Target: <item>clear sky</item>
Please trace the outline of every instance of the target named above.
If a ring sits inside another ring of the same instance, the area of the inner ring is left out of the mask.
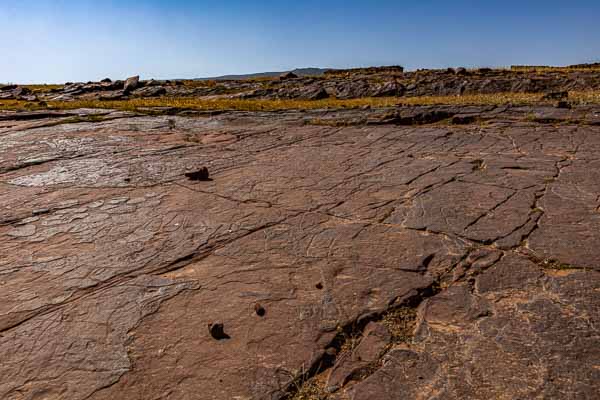
[[[0,82],[57,82],[97,80],[106,77],[114,79],[139,74],[144,78],[191,78],[237,73],[286,70],[298,67],[346,67],[380,65],[403,65],[408,68],[459,66],[507,66],[513,64],[551,64],[556,65],[600,61],[600,0],[477,0],[379,0],[301,0],[291,1],[213,0],[0,0]]]

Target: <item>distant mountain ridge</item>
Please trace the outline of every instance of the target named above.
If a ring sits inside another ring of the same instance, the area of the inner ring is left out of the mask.
[[[235,75],[225,75],[216,77],[198,78],[193,80],[236,80],[258,78],[262,78],[277,77],[283,74],[288,72],[292,72],[299,76],[319,76],[324,74],[330,68],[298,68],[290,71],[270,72],[265,72],[245,74]]]

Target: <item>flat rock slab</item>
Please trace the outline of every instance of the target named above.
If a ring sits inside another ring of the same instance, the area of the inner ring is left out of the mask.
[[[600,390],[598,317],[600,313],[600,128],[593,121],[599,110],[592,107],[556,112],[550,108],[455,108],[398,110],[395,115],[470,115],[455,125],[415,117],[416,126],[390,117],[389,111],[234,113],[200,117],[150,116],[82,110],[61,114],[1,114],[0,140],[0,399],[294,399],[314,385],[321,399],[439,399],[542,398],[593,399]],[[207,167],[211,179],[190,181],[185,174]]]

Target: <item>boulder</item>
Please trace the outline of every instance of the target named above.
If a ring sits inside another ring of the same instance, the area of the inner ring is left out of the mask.
[[[24,96],[29,95],[33,92],[28,88],[24,87],[17,87],[13,92],[14,95],[17,96]]]
[[[112,81],[111,88],[113,90],[123,90],[124,88],[125,82],[121,80],[117,80],[113,82]]]
[[[56,96],[49,99],[49,100],[54,101],[70,101],[74,100],[73,96],[69,94],[60,94]]]
[[[97,97],[99,98],[97,99],[105,101],[112,100],[121,100],[125,98],[126,98],[126,96],[123,90],[117,90],[109,92],[105,92]]]
[[[338,357],[329,375],[326,386],[328,391],[332,392],[337,390],[344,386],[348,381],[366,371],[371,364],[375,364],[379,358],[391,341],[392,337],[387,327],[382,322],[370,322],[365,328],[361,335],[361,339],[358,345],[350,351],[343,353]]]
[[[138,88],[140,83],[139,78],[139,76],[133,76],[135,77],[131,77],[127,78],[124,84],[124,89],[125,93],[129,93],[133,91]]]
[[[64,94],[75,95],[80,94],[84,92],[83,89],[84,85],[81,83],[73,83],[69,84],[66,84],[62,92]]]
[[[404,86],[394,81],[390,81],[375,87],[371,95],[374,97],[398,96],[402,95],[404,90]]]
[[[372,88],[367,81],[361,80],[356,80],[354,81],[344,82],[338,85],[335,90],[336,90],[335,94],[338,99],[347,99],[365,97],[369,97],[372,93]]]
[[[322,87],[318,85],[314,85],[308,87],[300,92],[299,99],[310,100],[317,100],[324,99],[330,97],[326,90]]]
[[[291,87],[293,88],[286,87],[279,89],[274,97],[286,99],[311,100],[318,100],[323,99],[329,97],[329,95],[323,87],[319,85],[309,85],[311,86]],[[259,91],[265,91],[263,88]],[[266,96],[258,96],[261,97],[267,97]],[[255,94],[258,91],[254,91]]]
[[[279,78],[280,80],[284,80],[295,79],[299,77],[295,74],[296,73],[291,72],[289,72],[282,74]]]
[[[267,89],[257,89],[249,91],[231,95],[230,98],[248,99],[255,98],[266,98],[272,96],[274,92],[274,90],[270,88],[265,88]],[[285,96],[280,96],[283,97],[287,97]],[[280,91],[283,90],[282,88]]]
[[[166,94],[166,90],[164,87],[160,86],[147,86],[149,87],[145,87],[138,89],[134,90],[131,94],[141,97],[153,97],[162,95]]]

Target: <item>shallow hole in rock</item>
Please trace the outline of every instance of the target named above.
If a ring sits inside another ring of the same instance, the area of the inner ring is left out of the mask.
[[[261,317],[263,317],[266,313],[266,312],[265,308],[258,303],[256,303],[254,307],[254,309],[257,315]]]
[[[230,339],[230,336],[224,332],[224,325],[221,323],[213,323],[208,325],[209,332],[213,338],[217,340]]]
[[[320,290],[324,289],[323,288],[323,284],[320,282],[316,284],[315,287]]]
[[[486,169],[485,168],[485,161],[481,159],[476,159],[472,161],[469,162],[473,165],[472,169],[473,171]]]

